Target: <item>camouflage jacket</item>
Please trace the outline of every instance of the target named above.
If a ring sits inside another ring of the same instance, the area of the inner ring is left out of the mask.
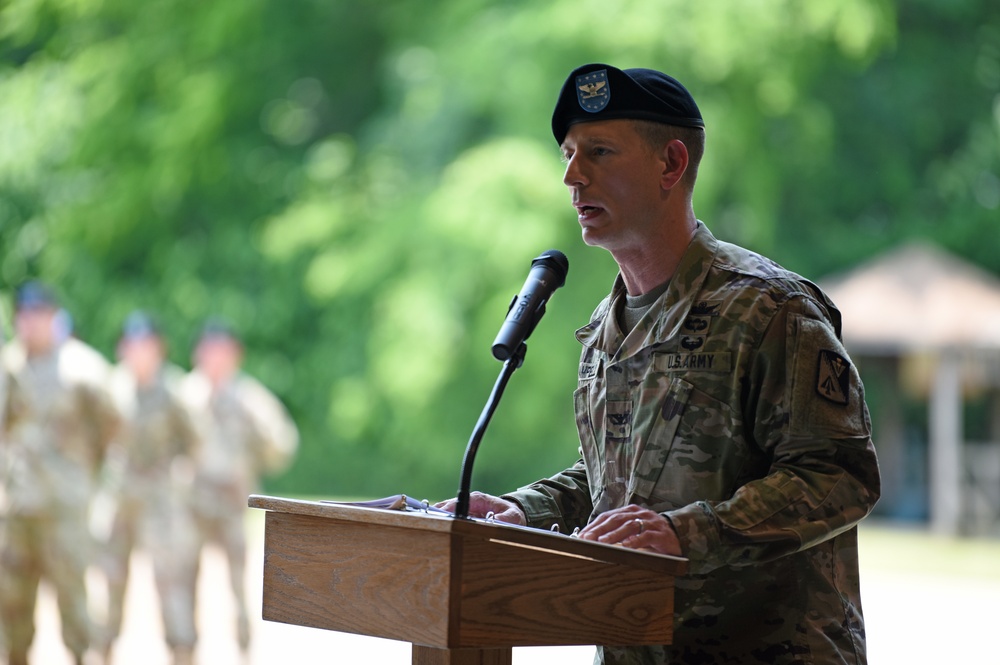
[[[281,471],[290,463],[298,447],[298,430],[283,404],[261,383],[247,374],[239,373],[219,390],[213,391],[207,378],[196,369],[184,378],[181,388],[184,400],[194,415],[196,426],[203,442],[197,462],[197,483],[202,486],[230,488],[233,500],[245,505],[246,495],[254,490],[261,475]]]
[[[506,496],[520,503],[532,525],[560,524],[564,530],[587,523],[598,513],[634,502],[663,514],[676,528],[690,571],[676,583],[674,644],[669,647],[600,648],[597,663],[865,663],[866,659],[858,575],[856,523],[868,513],[880,494],[880,481],[861,381],[840,340],[840,313],[817,287],[761,256],[718,240],[701,223],[667,290],[627,336],[620,331],[614,313],[625,292],[621,277],[577,337],[583,344],[575,402],[582,457],[572,468]]]
[[[180,460],[182,466],[191,466],[199,450],[199,441],[192,419],[177,390],[177,385],[184,373],[180,368],[168,365],[163,366],[150,386],[139,387],[127,366],[119,365],[114,368],[111,382],[112,394],[124,420],[124,425],[112,448],[109,474],[115,477],[111,482],[115,489],[153,504],[163,502],[163,495],[178,489],[172,473]]]
[[[98,472],[109,444],[120,424],[120,417],[112,402],[107,386],[110,366],[98,352],[78,340],[70,338],[50,353],[36,358],[28,358],[17,340],[4,346],[2,357],[6,369],[16,381],[24,404],[24,413],[13,426],[4,440],[7,476],[5,480],[8,508],[11,513],[42,514],[77,519],[87,508]]]
[[[9,374],[5,366],[0,361],[0,526],[8,511],[8,486],[11,482],[12,466],[14,458],[9,441],[11,434],[15,429],[19,421],[26,417],[28,409],[26,400],[15,378]]]

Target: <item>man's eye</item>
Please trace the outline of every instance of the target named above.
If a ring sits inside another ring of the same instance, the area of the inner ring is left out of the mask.
[[[592,149],[592,154],[595,156],[601,156],[605,155],[609,153],[609,149],[602,147],[596,147]]]

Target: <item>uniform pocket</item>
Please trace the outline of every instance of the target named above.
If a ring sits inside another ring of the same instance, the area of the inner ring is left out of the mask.
[[[687,408],[693,387],[690,383],[678,377],[673,376],[652,422],[641,435],[641,439],[638,443],[635,467],[631,477],[629,488],[629,496],[635,499],[648,500],[661,493],[663,475],[676,440],[681,421]]]
[[[685,380],[675,379],[662,408],[666,416],[652,434],[642,454],[636,474],[636,497],[658,512],[679,508],[700,500],[715,501],[728,499],[741,483],[748,464],[749,450],[731,408]]]

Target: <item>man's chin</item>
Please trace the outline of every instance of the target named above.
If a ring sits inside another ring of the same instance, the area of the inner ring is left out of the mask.
[[[608,236],[599,228],[591,226],[584,226],[581,233],[584,243],[589,246],[607,249]]]

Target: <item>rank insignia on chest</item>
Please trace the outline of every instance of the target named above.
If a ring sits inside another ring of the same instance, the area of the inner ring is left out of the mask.
[[[818,357],[818,365],[816,390],[820,396],[834,403],[845,405],[849,403],[851,366],[850,361],[832,351],[820,349]]]
[[[605,422],[607,436],[611,438],[627,438],[631,437],[632,413],[632,404],[631,400],[607,400],[606,424]]]

